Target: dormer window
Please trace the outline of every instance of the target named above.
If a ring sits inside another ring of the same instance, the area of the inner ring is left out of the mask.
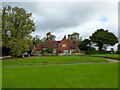
[[[62,48],[66,48],[66,44],[62,44]]]

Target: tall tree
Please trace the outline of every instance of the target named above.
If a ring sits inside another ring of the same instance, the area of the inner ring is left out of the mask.
[[[12,56],[16,56],[20,55],[20,54],[28,49],[28,44],[27,46],[26,38],[31,32],[35,31],[35,25],[33,20],[35,20],[32,17],[32,13],[30,13],[26,11],[22,8],[16,7],[6,6],[8,7],[3,7],[2,18],[2,43],[3,45],[1,46],[11,49],[11,54]],[[7,35],[8,34],[10,35]]]
[[[82,42],[81,40],[78,46],[79,47],[81,51],[87,51],[88,49],[89,47],[90,49],[91,44],[89,39],[84,39]]]
[[[68,34],[68,40],[73,40],[74,39],[72,35],[73,34]]]
[[[68,34],[68,40],[80,40],[79,33],[75,32],[72,34]]]
[[[51,32],[49,32],[45,35],[47,36],[46,41],[53,40],[54,41],[56,37],[56,36],[51,34]]]
[[[32,43],[35,47],[36,46],[42,42],[42,40],[41,40],[39,35],[37,35],[32,39]]]
[[[117,37],[112,33],[110,32],[107,31],[109,30],[99,29],[93,33],[92,36],[89,37],[92,42],[96,44],[96,46],[100,47],[99,48],[99,51],[102,51],[103,45],[111,45],[111,46],[115,45],[118,41]]]

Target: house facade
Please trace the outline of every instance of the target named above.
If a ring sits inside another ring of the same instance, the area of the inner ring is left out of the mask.
[[[79,53],[80,51],[78,47],[79,41],[73,40],[67,40],[65,35],[64,38],[60,41],[55,41],[49,40],[51,41],[45,41],[42,43],[37,45],[33,50],[35,50],[37,52],[41,52],[46,49],[48,48],[52,48],[55,50],[52,52],[60,54],[70,54],[74,52],[75,52]]]
[[[60,42],[58,45],[58,53],[71,53],[71,48],[72,50],[70,43],[66,40],[66,36],[64,36],[64,37]]]

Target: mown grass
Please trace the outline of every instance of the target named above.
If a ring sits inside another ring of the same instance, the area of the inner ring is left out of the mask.
[[[20,58],[2,60],[2,66],[3,64],[2,73],[3,71],[2,80],[2,87],[5,88],[117,88],[118,86],[118,64],[116,63],[107,63],[108,61],[104,58],[97,57],[83,56],[52,56],[48,57]],[[80,63],[86,63],[84,64],[78,64]]]
[[[73,64],[65,65],[67,64],[61,65],[50,65],[52,66],[46,65],[41,65],[21,66],[4,66],[3,69],[3,88],[118,88],[118,64],[116,63],[108,63],[104,64],[81,64],[71,65]]]
[[[7,59],[2,61],[2,65],[4,66],[19,65],[40,65],[55,64],[64,64],[79,63],[96,63],[105,62],[109,62],[107,60],[103,58],[99,58],[86,56],[49,56],[47,57],[39,57],[29,58],[25,58],[11,59]]]
[[[94,54],[92,55],[91,53],[91,56],[101,57],[114,59],[120,59],[120,55],[118,54]]]

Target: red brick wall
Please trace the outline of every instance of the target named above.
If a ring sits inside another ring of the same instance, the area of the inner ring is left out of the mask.
[[[63,53],[65,51],[63,50],[68,50],[69,53],[71,48],[70,44],[66,39],[66,38],[65,36],[59,44],[58,47],[58,52]],[[66,44],[66,48],[65,46],[63,49],[62,44]]]

